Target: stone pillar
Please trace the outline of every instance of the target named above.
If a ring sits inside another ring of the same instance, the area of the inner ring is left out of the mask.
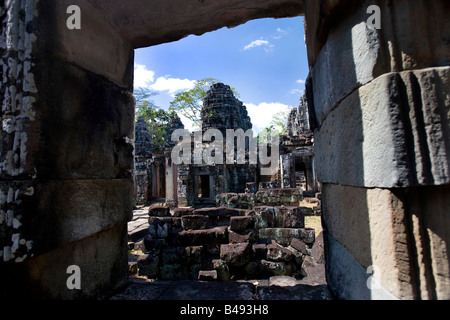
[[[325,1],[306,0],[306,39],[311,70],[307,85],[308,104],[312,110],[311,123],[315,132],[316,167],[323,194],[323,216],[326,233],[327,280],[333,292],[341,299],[375,299],[380,298],[421,299],[450,299],[450,271],[449,264],[450,238],[450,214],[449,209],[450,189],[450,82],[450,44],[445,37],[450,29],[448,15],[450,4],[446,0],[428,1],[376,1],[381,10],[381,30],[371,29],[366,23],[374,12],[366,13],[374,1]]]
[[[133,48],[117,34],[88,1],[75,1],[82,6],[82,30],[69,30],[66,25],[68,7],[73,1],[10,0],[2,2],[0,9],[0,72],[1,78],[0,95],[2,107],[0,186],[0,272],[1,294],[39,297],[68,299],[93,297],[112,289],[127,278],[127,220],[131,217],[133,196],[133,168],[134,104],[132,94]],[[77,265],[81,272],[81,288],[71,290],[65,285],[68,278],[67,267]]]

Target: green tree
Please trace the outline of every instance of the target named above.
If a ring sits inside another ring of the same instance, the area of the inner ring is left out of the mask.
[[[134,91],[134,95],[136,102],[136,116],[138,117],[143,116],[148,125],[150,133],[152,137],[152,144],[154,150],[161,150],[164,143],[167,129],[168,126],[175,115],[173,111],[167,111],[155,105],[154,101],[150,98],[157,94],[149,89],[140,88]]]
[[[291,111],[280,111],[273,116],[272,120],[269,125],[269,126],[260,131],[257,137],[258,141],[265,142],[269,143],[270,142],[269,138],[275,134],[282,135],[286,134],[287,126],[287,122],[290,112]]]
[[[194,88],[186,91],[177,93],[174,99],[170,104],[169,110],[177,113],[181,115],[194,122],[197,127],[200,127],[201,115],[202,106],[201,103],[205,97],[210,87],[214,84],[221,82],[217,79],[213,78],[206,78],[199,80],[195,81]],[[234,88],[231,88],[235,97],[239,98],[239,95]]]

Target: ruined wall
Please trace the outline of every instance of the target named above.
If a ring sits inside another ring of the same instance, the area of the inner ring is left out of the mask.
[[[146,204],[150,198],[152,193],[152,183],[151,179],[152,175],[152,171],[151,167],[152,163],[152,140],[151,135],[148,130],[148,126],[143,117],[139,117],[135,125],[135,170],[134,174],[135,190],[135,204],[140,205]]]
[[[0,54],[2,117],[1,150],[1,208],[0,215],[1,273],[2,293],[8,292],[8,297],[29,295],[41,298],[79,298],[95,296],[112,288],[126,278],[126,223],[131,214],[133,194],[133,159],[134,111],[132,94],[132,46],[114,33],[87,1],[76,1],[84,7],[83,26],[88,33],[66,28],[68,1],[47,1],[13,0],[0,2]],[[81,290],[69,290],[66,285],[69,265],[78,265],[81,270]]]
[[[449,197],[450,122],[449,109],[450,101],[449,80],[450,46],[446,38],[450,29],[450,23],[447,17],[450,10],[449,1],[376,1],[381,10],[381,30],[369,29],[367,23],[370,16],[366,11],[373,1],[306,1],[306,27],[308,51],[311,68],[310,77],[307,84],[309,103],[313,111],[312,124],[315,129],[315,140],[318,177],[323,186],[323,203],[324,225],[326,230],[328,283],[338,297],[348,299],[398,298],[407,299],[448,299],[450,279],[449,257],[450,235],[448,229],[450,219],[447,201]],[[366,282],[375,268],[374,278],[382,286],[369,289]]]

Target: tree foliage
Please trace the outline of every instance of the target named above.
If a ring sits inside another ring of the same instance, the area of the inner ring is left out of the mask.
[[[157,94],[149,89],[140,88],[134,91],[134,95],[136,102],[136,116],[138,117],[143,116],[148,125],[149,131],[152,137],[152,144],[154,150],[161,150],[165,139],[167,128],[170,123],[175,115],[173,111],[167,111],[155,105],[154,101],[150,98]]]
[[[212,85],[220,82],[220,80],[213,78],[206,78],[199,80],[195,81],[194,88],[186,91],[180,92],[176,94],[174,100],[170,104],[169,110],[185,117],[193,122],[195,126],[200,127],[201,123],[201,118],[202,102],[206,95],[209,89]],[[234,88],[231,88],[235,97],[239,98],[239,95]]]
[[[273,116],[272,120],[269,125],[269,126],[260,131],[257,137],[258,141],[270,143],[270,138],[271,137],[277,134],[282,135],[286,134],[287,128],[287,122],[289,115],[290,111],[280,111]]]

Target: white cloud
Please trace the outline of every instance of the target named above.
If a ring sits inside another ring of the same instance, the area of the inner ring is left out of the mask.
[[[304,80],[300,79],[296,81],[298,84],[304,84],[307,82]]]
[[[256,136],[259,132],[263,129],[269,126],[272,120],[274,115],[281,111],[290,111],[292,107],[281,103],[276,102],[274,103],[263,102],[257,105],[249,103],[245,104],[247,108],[248,114],[250,116],[253,127],[253,131]]]
[[[169,94],[173,94],[181,90],[189,90],[193,88],[195,84],[195,80],[184,79],[174,78],[158,77],[156,81],[148,87],[156,91],[168,91]]]
[[[303,91],[300,89],[293,89],[288,92],[291,94],[303,94]]]
[[[255,47],[264,46],[266,51],[266,52],[271,50],[274,46],[269,41],[260,39],[261,40],[256,40],[251,42],[251,43],[244,47],[244,51],[248,50]]]
[[[151,89],[155,91],[167,91],[171,95],[181,90],[188,90],[193,88],[195,84],[195,80],[172,78],[168,76],[162,77],[158,77],[155,82],[155,72],[147,69],[145,65],[135,64],[134,69],[134,88],[146,88]]]
[[[137,88],[141,87],[142,88],[146,88],[150,86],[154,81],[155,72],[151,70],[147,70],[145,65],[135,64],[134,67],[134,87]]]

